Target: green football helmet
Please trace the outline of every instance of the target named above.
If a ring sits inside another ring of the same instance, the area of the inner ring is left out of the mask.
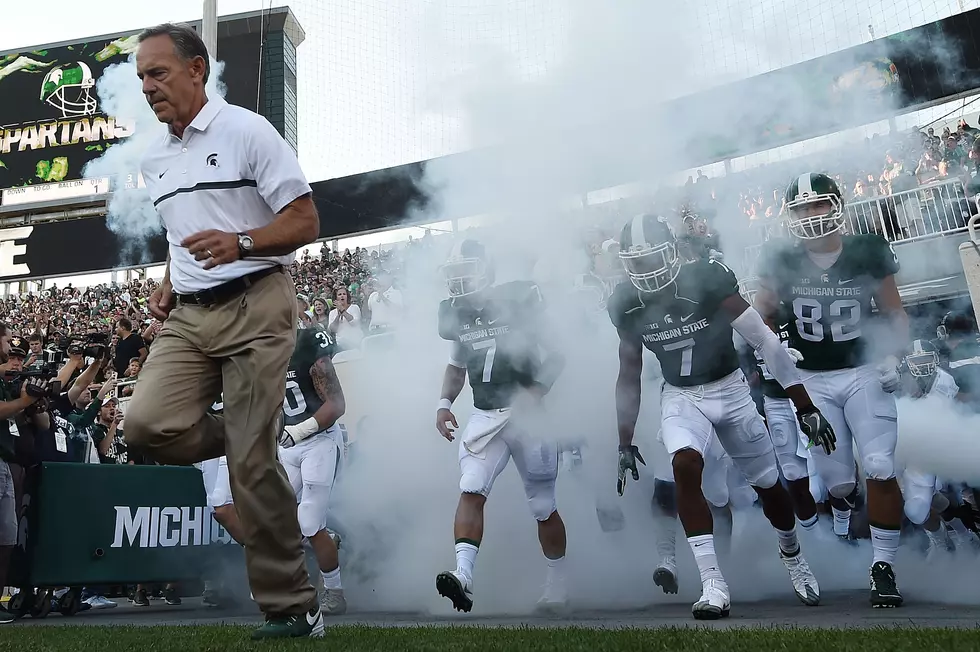
[[[833,233],[840,232],[845,226],[843,199],[842,194],[836,182],[826,174],[818,173],[805,173],[796,178],[788,187],[785,198],[788,215],[786,222],[789,232],[795,237],[806,240],[822,238]]]
[[[97,100],[91,95],[91,90],[95,85],[95,80],[89,67],[83,62],[76,62],[68,64],[63,64],[48,71],[43,79],[40,94],[40,100],[60,110],[63,118],[82,116],[94,114],[97,108]]]

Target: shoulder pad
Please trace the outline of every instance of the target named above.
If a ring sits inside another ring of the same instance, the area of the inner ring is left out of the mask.
[[[612,323],[618,328],[623,325],[626,313],[633,309],[643,305],[639,297],[638,290],[628,281],[621,281],[614,289],[607,303],[607,310],[610,316]]]
[[[335,344],[334,339],[329,332],[321,326],[311,328],[298,330],[297,335],[296,350],[312,360],[322,357],[331,357],[334,352],[334,348]]]
[[[870,267],[870,271],[875,278],[882,278],[894,274],[899,270],[900,266],[897,256],[890,242],[882,236],[877,234],[859,234],[853,236],[858,259]]]
[[[543,303],[543,296],[540,287],[536,282],[526,281],[514,281],[499,285],[494,288],[494,298],[498,300],[507,301],[513,301],[523,305],[528,306],[538,303]]]

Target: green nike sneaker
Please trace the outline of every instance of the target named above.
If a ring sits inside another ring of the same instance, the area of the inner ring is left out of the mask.
[[[318,602],[308,612],[301,614],[267,616],[264,624],[252,633],[252,640],[307,637],[314,638],[324,637],[324,623]]]

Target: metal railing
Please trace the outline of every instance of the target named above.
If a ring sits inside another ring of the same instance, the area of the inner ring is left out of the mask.
[[[977,205],[968,199],[964,185],[961,180],[956,179],[935,183],[930,183],[911,190],[850,202],[843,207],[849,234],[880,234],[891,242],[904,242],[965,231],[971,215],[977,211]]]

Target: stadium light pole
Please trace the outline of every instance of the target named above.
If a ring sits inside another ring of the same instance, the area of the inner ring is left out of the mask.
[[[202,38],[209,53],[212,59],[217,59],[217,0],[203,0]]]

